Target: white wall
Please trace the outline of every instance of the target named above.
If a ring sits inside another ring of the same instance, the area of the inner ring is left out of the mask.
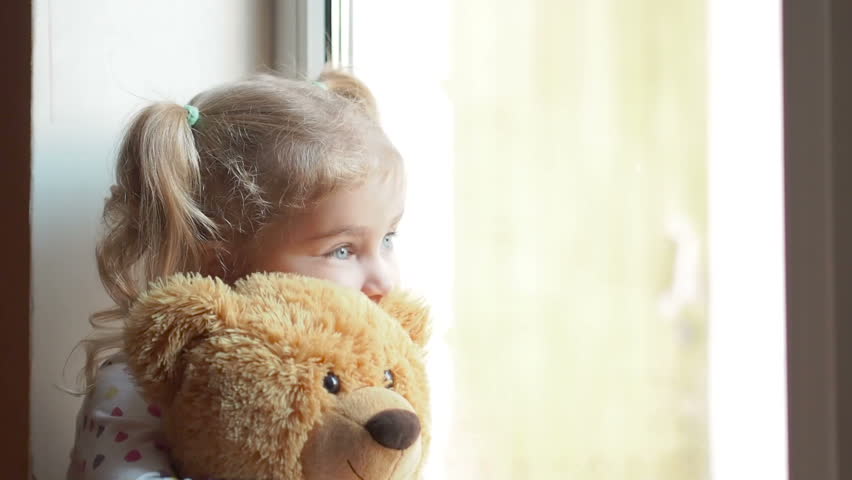
[[[98,281],[94,259],[94,250],[101,209],[111,181],[113,157],[121,130],[130,116],[148,100],[188,101],[195,93],[212,85],[239,77],[269,62],[271,56],[270,1],[186,0],[180,1],[36,0],[34,4],[33,183],[32,216],[33,275],[32,358],[32,440],[33,470],[38,480],[63,479],[79,400],[58,390],[55,385],[72,385],[82,356],[74,354],[63,378],[62,368],[75,343],[88,333],[88,314],[109,305]]]

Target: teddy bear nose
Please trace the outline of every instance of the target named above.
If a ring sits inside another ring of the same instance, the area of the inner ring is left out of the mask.
[[[373,416],[365,425],[366,430],[370,433],[374,440],[385,447],[398,450],[405,450],[415,442],[420,435],[421,427],[418,416],[410,411],[399,409],[389,409],[381,412]]]

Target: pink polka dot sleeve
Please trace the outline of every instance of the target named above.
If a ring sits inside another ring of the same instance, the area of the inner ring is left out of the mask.
[[[147,404],[138,391],[128,370],[122,356],[116,356],[104,363],[97,376],[94,389],[86,396],[77,417],[75,444],[72,450],[67,480],[147,480],[175,478],[161,426],[161,412],[158,406]]]

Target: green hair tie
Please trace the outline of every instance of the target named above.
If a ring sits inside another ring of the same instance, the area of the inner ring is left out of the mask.
[[[324,90],[328,90],[328,86],[326,83],[319,81],[313,81],[312,83],[317,86]]]
[[[200,115],[198,108],[194,106],[190,105],[184,105],[184,107],[187,111],[187,116],[188,122],[191,127],[194,126],[198,122]]]

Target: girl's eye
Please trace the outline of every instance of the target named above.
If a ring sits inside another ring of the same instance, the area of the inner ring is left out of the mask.
[[[323,381],[323,386],[328,392],[332,394],[336,394],[340,391],[341,383],[339,377],[332,372],[328,372]]]
[[[392,371],[393,370],[385,370],[384,373],[384,377],[385,387],[390,389],[394,387],[395,383],[395,377]]]
[[[341,260],[345,260],[349,258],[352,254],[351,248],[347,246],[343,246],[336,249],[332,252],[332,256],[336,258]]]
[[[396,233],[392,232],[384,236],[383,241],[382,243],[384,248],[391,249],[393,248],[394,244],[394,238],[396,237]]]

